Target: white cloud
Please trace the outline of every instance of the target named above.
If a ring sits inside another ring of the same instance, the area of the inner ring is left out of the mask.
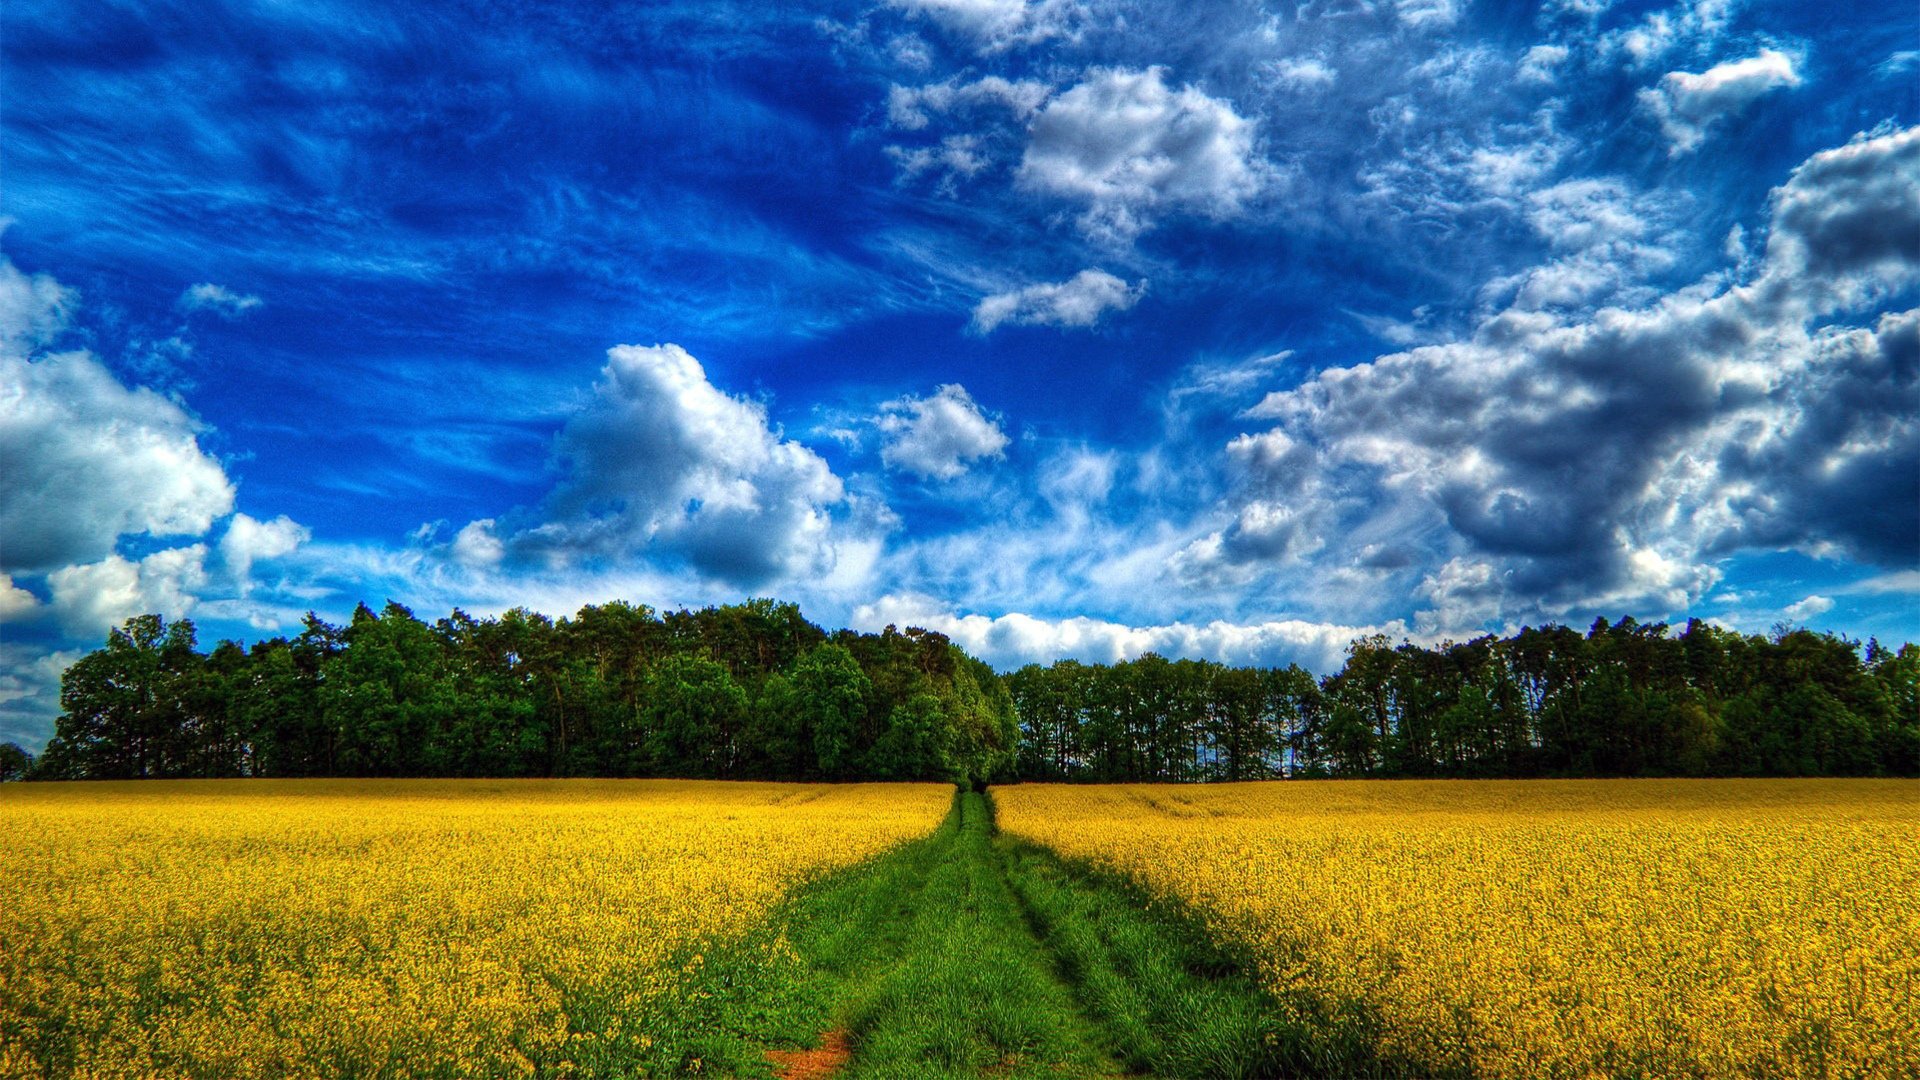
[[[1785,607],[1781,612],[1785,619],[1794,623],[1800,623],[1825,613],[1833,608],[1834,602],[1831,598],[1820,595],[1810,595]]]
[[[1454,0],[1395,0],[1394,7],[1399,18],[1405,25],[1419,29],[1442,29],[1452,26],[1460,17],[1459,4]]]
[[[237,293],[221,285],[210,283],[198,283],[183,292],[176,305],[182,312],[211,311],[225,318],[234,318],[262,305],[262,300],[258,296]]]
[[[530,551],[562,563],[578,558],[624,558],[648,552],[683,558],[698,571],[751,585],[782,576],[822,572],[832,564],[830,508],[847,498],[841,481],[818,455],[770,426],[764,405],[716,389],[699,362],[677,344],[612,348],[591,402],[568,422],[556,441],[556,458],[566,475],[546,505],[550,520],[515,539]],[[469,544],[470,554],[484,549],[477,541]]]
[[[950,480],[965,474],[972,462],[1000,457],[1010,441],[995,419],[986,415],[960,385],[946,383],[927,398],[905,397],[886,403],[875,423],[886,437],[880,455],[887,468],[909,472],[927,479]]]
[[[1001,670],[1068,658],[1097,663],[1114,663],[1151,652],[1172,658],[1207,658],[1231,665],[1282,666],[1293,662],[1323,673],[1339,669],[1351,640],[1379,632],[1402,637],[1408,629],[1399,622],[1378,626],[1345,625],[1291,619],[1239,624],[1218,620],[1200,624],[1181,622],[1140,626],[1083,617],[1047,619],[1016,612],[995,616],[956,613],[948,606],[919,594],[892,594],[855,609],[851,621],[854,627],[874,632],[887,625],[916,626],[941,632]]]
[[[234,489],[220,464],[198,446],[199,423],[179,405],[147,388],[128,388],[87,352],[70,352],[34,359],[26,351],[50,338],[64,322],[69,295],[45,275],[28,278],[0,262],[0,340],[8,344],[0,356],[0,570],[40,570],[101,558],[125,535],[177,536],[203,534],[233,507]]]
[[[1837,590],[1844,593],[1877,595],[1888,594],[1911,594],[1920,595],[1920,570],[1902,570],[1874,576],[1851,584]]]
[[[27,355],[51,343],[66,327],[76,300],[75,294],[46,273],[24,274],[9,260],[0,256],[0,353],[8,356]]]
[[[226,531],[219,543],[219,551],[229,574],[243,592],[250,588],[252,567],[256,561],[276,559],[289,554],[311,539],[311,530],[284,515],[263,522],[245,513],[235,513],[228,523]]]
[[[1637,68],[1644,67],[1676,50],[1704,53],[1724,35],[1738,0],[1684,0],[1672,8],[1651,12],[1640,22],[1611,31],[1600,37],[1596,50],[1602,55],[1624,54],[1630,65]]]
[[[1267,63],[1263,68],[1280,85],[1294,91],[1307,91],[1321,89],[1331,86],[1336,80],[1336,71],[1319,57],[1291,57]]]
[[[1657,87],[1640,91],[1640,102],[1658,121],[1669,142],[1669,151],[1674,157],[1690,152],[1702,142],[1711,128],[1723,118],[1739,113],[1757,99],[1774,90],[1798,86],[1801,81],[1793,58],[1777,49],[1765,49],[1753,57],[1722,63],[1698,74],[1681,71],[1667,73]]]
[[[1034,80],[1011,81],[998,76],[989,76],[969,82],[961,82],[957,78],[918,87],[892,86],[888,98],[888,116],[890,125],[905,130],[922,130],[929,124],[933,115],[950,113],[960,109],[993,106],[1007,110],[1018,119],[1025,120],[1034,114],[1053,91],[1048,84]]]
[[[1264,185],[1266,170],[1253,154],[1254,122],[1239,115],[1228,102],[1211,97],[1191,85],[1174,90],[1165,85],[1163,67],[1142,70],[1095,69],[1084,81],[1050,100],[1034,119],[1018,174],[1019,183],[1030,189],[1079,200],[1088,206],[1080,224],[1092,235],[1123,241],[1150,227],[1160,214],[1178,208],[1220,217],[1232,216]]]
[[[495,531],[497,523],[495,519],[487,518],[469,522],[458,531],[451,545],[450,553],[457,562],[470,567],[487,567],[499,564],[505,557],[505,546]]]
[[[115,553],[98,562],[65,567],[46,575],[52,594],[51,606],[66,632],[73,637],[96,636],[138,614],[159,613],[172,620],[190,615],[198,602],[198,592],[209,582],[205,567],[206,545],[196,544],[187,547],[159,550],[135,562]]]
[[[1081,271],[1068,281],[1056,283],[1039,283],[984,297],[973,311],[972,328],[983,335],[1002,325],[1049,325],[1063,327],[1092,327],[1108,312],[1129,310],[1145,294],[1145,280],[1131,286],[1119,278],[1100,269],[1090,268]]]
[[[977,135],[963,133],[945,136],[938,145],[907,148],[895,146],[886,147],[886,152],[900,170],[902,177],[908,179],[930,173],[942,176],[942,187],[950,192],[954,178],[970,178],[985,170],[991,163],[983,140]]]
[[[39,601],[29,592],[16,586],[9,574],[0,571],[0,623],[19,621],[39,611]]]
[[[1569,57],[1570,51],[1567,47],[1555,44],[1543,44],[1532,48],[1526,53],[1516,73],[1516,78],[1521,82],[1550,84],[1556,81],[1559,68]]]
[[[1015,46],[1030,45],[1052,38],[1072,36],[1078,22],[1086,16],[1085,5],[1077,0],[889,0],[891,6],[928,18],[949,32],[967,39],[983,52],[998,52]]]

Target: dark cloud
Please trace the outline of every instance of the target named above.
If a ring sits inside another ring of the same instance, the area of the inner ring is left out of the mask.
[[[1821,323],[1863,299],[1910,290],[1920,269],[1920,247],[1902,240],[1920,233],[1920,129],[1870,136],[1808,160],[1776,191],[1766,259],[1750,285],[1703,283],[1637,309],[1608,308],[1579,320],[1514,310],[1490,318],[1470,340],[1395,354],[1352,368],[1330,370],[1265,400],[1249,414],[1278,421],[1274,430],[1233,441],[1228,452],[1247,474],[1233,523],[1188,550],[1191,566],[1222,570],[1303,557],[1302,524],[1335,534],[1384,516],[1401,515],[1438,563],[1419,584],[1442,616],[1470,620],[1507,609],[1599,603],[1686,604],[1716,580],[1715,558],[1741,549],[1791,547],[1898,567],[1920,558],[1915,509],[1920,433],[1914,313],[1884,315],[1870,328]],[[1358,502],[1340,500],[1354,493],[1353,466],[1362,468],[1369,490]]]
[[[591,402],[567,422],[554,447],[564,477],[542,510],[547,520],[523,533],[510,547],[553,561],[655,557],[682,558],[703,573],[748,585],[830,566],[830,508],[846,499],[841,481],[818,455],[770,427],[763,405],[714,388],[699,362],[676,344],[647,347],[621,346],[611,350]]]

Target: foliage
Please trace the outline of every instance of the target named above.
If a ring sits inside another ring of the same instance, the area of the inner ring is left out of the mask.
[[[808,780],[945,780],[974,785],[1012,780],[1203,781],[1298,777],[1423,777],[1920,775],[1920,646],[1885,647],[1798,629],[1751,637],[1695,621],[1675,636],[1667,625],[1597,620],[1586,634],[1552,625],[1428,648],[1375,635],[1352,642],[1344,669],[1320,680],[1297,666],[1264,670],[1148,655],[1121,664],[1028,666],[1003,678],[938,633],[916,628],[826,634],[789,605],[759,601],[667,615],[616,601],[558,620],[518,609],[484,620],[457,610],[430,626],[400,604],[358,609],[345,628],[309,616],[298,636],[198,651],[192,622],[135,617],[65,673],[57,733],[31,775],[96,779],[246,776],[618,776]]]
[[[1742,635],[1694,620],[1676,637],[1665,624],[1596,621],[1586,635],[1555,625],[1428,648],[1375,636],[1353,641],[1343,670],[1317,681],[1303,669],[1236,669],[1205,661],[1169,661],[1154,655],[1106,667],[1067,661],[1021,669],[1006,678],[1022,724],[1020,771],[1026,779],[1153,782],[1301,777],[1780,776],[1920,774],[1920,647],[1905,645],[1897,651],[1799,629],[1765,637]]]
[[[995,790],[1006,833],[1133,879],[1151,893],[1194,905],[1223,944],[1247,954],[1277,1003],[1275,1031],[1309,1030],[1348,1063],[1329,1071],[1434,1076],[1920,1076],[1920,1036],[1912,1022],[1920,969],[1920,841],[1912,780],[1773,779],[1496,782],[1299,782],[1198,787],[1025,785]],[[1305,1061],[1322,1060],[1320,1047],[1302,1045]]]
[[[24,779],[32,771],[34,764],[34,757],[15,743],[0,743],[0,782]]]
[[[758,600],[739,605],[658,615],[646,607],[611,602],[556,621],[517,608],[496,619],[458,611],[430,626],[398,603],[376,612],[362,605],[344,628],[308,616],[300,635],[198,652],[193,622],[142,615],[112,632],[105,646],[72,665],[63,678],[62,717],[34,775],[43,778],[596,776],[985,782],[1011,775],[1018,732],[1010,700],[995,673],[937,633],[918,629],[828,636],[791,605]]]

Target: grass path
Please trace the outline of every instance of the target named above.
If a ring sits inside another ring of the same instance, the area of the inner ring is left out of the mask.
[[[821,1003],[821,1029],[844,1037],[852,1056],[838,1065],[844,1076],[1264,1076],[1303,1071],[1292,1041],[1266,1029],[1274,1010],[1260,992],[1192,921],[1152,905],[1120,883],[1073,869],[1043,850],[995,834],[988,798],[961,792],[947,821],[927,839],[800,890],[785,911],[785,935],[813,972],[812,1000]]]

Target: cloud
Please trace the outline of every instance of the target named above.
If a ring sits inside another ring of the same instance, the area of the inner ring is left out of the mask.
[[[66,632],[73,637],[96,637],[136,615],[157,612],[176,619],[190,615],[198,602],[198,594],[209,580],[205,565],[206,545],[198,544],[155,552],[135,562],[115,553],[98,562],[65,567],[46,575],[52,594],[51,606]]]
[[[841,481],[817,454],[770,427],[764,405],[716,389],[697,360],[676,344],[645,347],[626,345],[611,349],[590,403],[569,420],[555,442],[555,457],[565,476],[544,507],[549,520],[516,538],[517,546],[553,562],[582,558],[627,558],[649,554],[683,559],[698,571],[743,584],[758,584],[781,576],[819,572],[832,564],[830,509],[847,498]],[[485,545],[470,537],[467,553],[482,553]]]
[[[1764,49],[1754,57],[1722,63],[1698,74],[1681,71],[1669,72],[1656,88],[1643,89],[1638,97],[1644,107],[1657,120],[1668,139],[1670,155],[1677,156],[1693,151],[1720,120],[1742,111],[1759,98],[1776,89],[1798,86],[1801,81],[1793,58],[1777,49]]]
[[[1085,617],[1049,619],[1013,612],[994,617],[959,613],[931,598],[914,594],[892,594],[856,608],[850,621],[855,628],[876,631],[887,625],[914,626],[941,632],[1000,670],[1063,659],[1112,664],[1151,652],[1171,658],[1211,659],[1235,666],[1283,666],[1294,662],[1318,672],[1337,671],[1352,640],[1378,632],[1397,638],[1408,633],[1404,624],[1396,622],[1376,626],[1313,622],[1292,619],[1240,624],[1217,620],[1201,624],[1181,622],[1141,626]]]
[[[1460,17],[1459,4],[1454,0],[1395,0],[1394,9],[1400,20],[1407,26],[1419,29],[1442,29],[1452,26]]]
[[[1559,68],[1569,57],[1570,51],[1566,46],[1554,44],[1543,44],[1529,49],[1517,70],[1516,77],[1520,82],[1529,83],[1550,84],[1556,81]]]
[[[1211,97],[1191,85],[1171,90],[1164,82],[1165,69],[1157,66],[1142,70],[1094,69],[1084,81],[1053,98],[1033,120],[1017,177],[1024,187],[1086,203],[1081,223],[1087,233],[1123,241],[1150,227],[1159,215],[1172,210],[1189,210],[1216,217],[1231,217],[1265,184],[1266,170],[1253,153],[1254,122],[1239,115],[1228,102]]]
[[[1874,576],[1845,586],[1836,591],[1849,594],[1883,595],[1888,594],[1911,594],[1920,595],[1920,569],[1891,572]]]
[[[233,514],[219,544],[220,554],[230,576],[244,591],[250,587],[252,566],[258,560],[279,558],[289,554],[311,539],[311,530],[284,515],[263,522],[243,512]]]
[[[0,640],[0,741],[15,742],[36,753],[53,732],[53,720],[60,712],[59,694],[61,677],[66,668],[84,654],[78,650],[63,650]]]
[[[494,518],[474,520],[460,529],[451,545],[451,555],[458,562],[469,567],[487,567],[497,565],[503,560],[506,553],[504,544],[495,532],[497,523]]]
[[[210,283],[199,283],[190,287],[182,293],[176,305],[183,312],[211,311],[225,318],[234,318],[260,306],[262,302],[258,296],[237,293],[223,286]]]
[[[1319,372],[1296,387],[1271,393],[1247,415],[1277,421],[1271,430],[1241,435],[1226,447],[1241,476],[1225,524],[1184,549],[1175,564],[1193,579],[1247,581],[1289,565],[1337,563],[1356,538],[1412,545],[1432,559],[1412,588],[1427,604],[1422,625],[1468,626],[1521,610],[1552,613],[1582,604],[1672,611],[1702,596],[1719,579],[1714,560],[1738,550],[1792,548],[1902,568],[1920,555],[1920,472],[1920,312],[1887,313],[1860,327],[1833,319],[1868,298],[1892,295],[1920,280],[1920,254],[1902,239],[1920,234],[1920,129],[1870,135],[1808,159],[1775,192],[1766,256],[1746,285],[1715,276],[1641,306],[1562,315],[1512,308],[1489,315],[1470,338]],[[1346,540],[1328,555],[1319,544],[1333,535]]]
[[[909,472],[925,479],[950,480],[965,474],[973,462],[1001,457],[1010,440],[995,419],[985,415],[961,385],[945,384],[927,398],[904,397],[884,404],[876,423],[885,438],[881,452],[882,462],[890,469]]]
[[[203,534],[233,507],[235,491],[221,464],[198,446],[199,423],[179,405],[149,389],[127,387],[87,352],[70,352],[32,359],[26,349],[49,340],[62,324],[70,296],[44,275],[27,279],[8,263],[0,268],[0,340],[8,344],[0,359],[0,571],[37,571],[102,558],[126,535],[179,536]]]
[[[44,272],[28,275],[20,271],[10,260],[0,257],[0,353],[10,357],[27,355],[51,343],[66,327],[77,300],[75,294]]]
[[[903,180],[929,173],[941,176],[940,190],[951,194],[955,178],[971,178],[991,166],[991,160],[981,136],[963,133],[945,136],[938,145],[907,148],[895,146],[886,147],[886,152],[900,170]]]
[[[950,113],[960,109],[993,106],[1005,109],[1021,120],[1031,117],[1052,92],[1052,86],[1036,80],[1011,81],[998,76],[988,76],[969,82],[963,82],[956,78],[919,87],[892,86],[888,98],[888,117],[890,125],[905,130],[922,130],[929,124],[933,115]]]
[[[1337,72],[1322,59],[1317,57],[1292,57],[1270,62],[1263,67],[1278,84],[1296,92],[1323,89],[1332,85],[1336,80]]]
[[[888,0],[892,6],[929,19],[949,32],[969,40],[983,53],[999,52],[1016,46],[1031,45],[1053,38],[1071,36],[1077,23],[1086,16],[1085,6],[1076,0]]]
[[[1599,39],[1596,49],[1602,55],[1624,54],[1632,67],[1644,67],[1676,49],[1704,53],[1724,35],[1738,0],[1684,0],[1672,8],[1650,12],[1641,22],[1610,31]],[[1587,15],[1596,15],[1605,8],[1607,0],[1588,0],[1584,3],[1567,6],[1583,8]]]
[[[33,594],[15,585],[10,575],[0,572],[0,623],[19,621],[39,611],[39,602]]]
[[[1835,602],[1826,596],[1818,595],[1810,595],[1785,607],[1782,611],[1784,618],[1793,623],[1800,623],[1825,613],[1833,608]]]
[[[976,333],[987,334],[1002,325],[1049,325],[1063,327],[1092,327],[1109,311],[1124,311],[1132,308],[1145,293],[1145,280],[1131,286],[1119,278],[1100,269],[1090,268],[1081,271],[1068,281],[1056,283],[1039,283],[984,297],[974,310],[971,327]]]

